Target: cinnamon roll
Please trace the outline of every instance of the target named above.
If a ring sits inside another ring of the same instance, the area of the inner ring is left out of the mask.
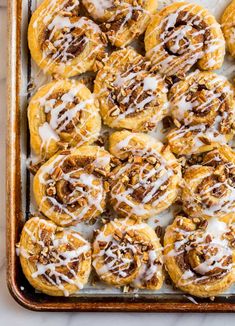
[[[161,143],[148,135],[139,133],[131,133],[127,131],[114,132],[110,137],[110,152],[115,156],[122,161],[111,173],[110,202],[112,206],[119,216],[126,217],[146,219],[153,216],[169,207],[175,200],[178,194],[178,186],[181,179],[181,170],[179,164],[170,150]]]
[[[227,47],[229,52],[231,55],[231,56],[235,58],[235,1],[233,0],[230,4],[225,10],[222,16],[221,21],[222,28],[226,42]]]
[[[200,297],[212,297],[220,294],[231,286],[235,279],[235,272],[234,268],[235,264],[235,231],[234,216],[231,220],[226,217],[222,219],[210,218],[209,221],[198,218],[191,219],[184,216],[177,216],[172,225],[167,227],[164,239],[164,252],[165,266],[175,286],[192,295]]]
[[[98,107],[95,102],[88,88],[82,84],[74,80],[61,80],[57,81],[53,81],[41,87],[31,99],[28,109],[28,116],[31,140],[31,146],[35,153],[43,158],[49,158],[60,149],[67,146],[72,147],[91,143],[97,139],[101,128],[101,119],[98,111]]]
[[[94,20],[101,22],[101,28],[107,36],[111,44],[117,47],[121,47],[127,45],[135,38],[142,34],[145,30],[150,20],[151,16],[156,10],[158,1],[154,0],[123,0],[125,1],[115,0],[98,1],[96,0],[81,0],[90,15]]]
[[[63,77],[71,77],[93,69],[94,64],[104,56],[104,48],[105,42],[100,29],[96,23],[86,17],[80,16],[80,7],[79,0],[44,0],[35,12],[34,12],[30,21],[28,32],[28,43],[32,57],[39,67],[49,74],[56,74]]]
[[[171,106],[171,110],[174,121],[178,128],[174,129],[168,134],[167,138],[172,151],[177,154],[181,154],[189,155],[195,152],[202,152],[213,147],[214,143],[218,142],[224,144],[233,138],[235,127],[235,106],[233,86],[229,83],[225,77],[209,72],[203,72],[197,71],[185,77],[187,78],[179,82],[174,85],[171,90],[169,96]]]
[[[160,289],[163,283],[163,273],[162,248],[159,240],[154,231],[146,224],[137,222],[130,219],[117,219],[104,225],[102,229],[97,231],[97,235],[93,244],[93,265],[100,279],[109,284],[117,287],[126,286],[130,286],[136,288],[143,288],[155,290]]]
[[[38,217],[34,217],[27,221],[23,228],[18,247],[21,265],[24,273],[30,284],[37,290],[52,296],[67,296],[76,292],[82,288],[87,283],[91,269],[91,252],[90,245],[78,232],[67,230],[57,226],[53,222]]]
[[[205,9],[199,5],[185,2],[176,2],[162,9],[159,13],[154,16],[147,29],[145,37],[145,42],[146,54],[156,68],[163,74],[167,76],[182,78],[185,74],[193,65],[197,63],[198,67],[203,70],[214,70],[220,68],[223,63],[225,52],[225,44],[222,32],[219,25],[211,14]]]
[[[95,86],[94,90],[100,104],[101,115],[105,124],[113,128],[123,128],[133,130],[145,131],[154,128],[157,124],[163,118],[166,113],[166,106],[167,100],[165,84],[159,75],[149,72],[149,65],[142,56],[136,53],[134,49],[129,48],[113,52],[103,68],[98,73],[95,82]]]
[[[105,204],[106,194],[109,189],[109,183],[105,181],[110,169],[110,156],[108,152],[97,146],[81,146],[81,147],[63,151],[55,155],[44,164],[40,168],[34,178],[33,187],[35,198],[40,211],[58,225],[65,226],[74,225],[82,221],[94,219],[100,215],[105,210]]]
[[[225,215],[232,214],[235,207],[235,153],[229,146],[223,145],[224,146],[218,145],[216,149],[205,153],[203,160],[200,164],[189,167],[184,174],[184,185],[182,195],[183,208],[185,212],[194,217],[219,217]]]

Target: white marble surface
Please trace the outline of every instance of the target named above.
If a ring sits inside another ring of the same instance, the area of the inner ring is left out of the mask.
[[[2,214],[0,216],[0,321],[1,325],[29,326],[32,325],[36,326],[41,325],[71,326],[76,325],[84,326],[93,324],[97,326],[100,325],[104,326],[109,325],[143,325],[145,322],[148,326],[157,325],[161,325],[168,326],[172,325],[177,326],[211,325],[215,326],[219,325],[228,326],[235,324],[235,314],[158,314],[116,313],[42,313],[28,311],[18,305],[12,298],[8,292],[6,285],[5,266],[5,248],[4,244],[5,222],[5,193],[3,185],[5,184],[5,153],[6,99],[6,50],[7,15],[6,6],[7,0],[0,0],[0,39],[1,43],[0,50],[0,106],[1,110],[0,119],[0,171],[3,171],[0,174],[0,205]]]

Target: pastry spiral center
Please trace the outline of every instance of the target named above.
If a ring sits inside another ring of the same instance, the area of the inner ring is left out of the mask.
[[[160,37],[163,45],[168,54],[174,56],[185,56],[185,58],[190,57],[191,65],[193,65],[201,56],[203,52],[204,47],[205,33],[205,25],[199,17],[192,14],[182,10],[171,14],[164,19],[162,23],[161,32]],[[195,58],[192,56],[195,52]]]
[[[203,49],[203,35],[199,33],[197,29],[191,26],[186,25],[182,24],[184,25],[177,26],[175,29],[171,28],[168,30],[165,36],[165,48],[168,52],[168,53],[176,56],[180,56],[197,49],[199,51]]]
[[[133,276],[133,278],[134,278],[138,270],[140,263],[135,247],[131,245],[124,242],[120,244],[121,243],[110,242],[107,248],[105,249],[104,260],[109,271],[110,272],[114,275],[119,277],[120,278],[125,278]]]
[[[200,117],[204,117],[207,116],[213,109],[216,112],[219,108],[221,103],[220,102],[219,98],[213,96],[213,92],[210,90],[206,89],[202,87],[199,87],[197,91],[193,93],[188,95],[188,100],[190,100],[192,104],[193,108],[192,110],[195,115]]]
[[[225,256],[218,252],[222,249],[217,246],[212,244],[210,245],[205,243],[200,245],[195,248],[191,249],[188,254],[188,259],[191,269],[195,271],[198,274],[207,276],[211,276],[218,275],[226,270],[228,266],[232,264],[232,257],[226,255],[226,252],[224,252]]]
[[[202,198],[202,202],[208,206],[208,207],[212,206],[217,203],[217,201],[221,198],[226,196],[228,191],[226,184],[220,181],[221,176],[219,177],[216,175],[205,177],[198,187],[197,191],[201,197]]]
[[[84,209],[88,206],[102,210],[100,206],[103,199],[104,193],[102,181],[92,173],[89,169],[89,160],[84,160],[84,161],[74,158],[70,157],[62,163],[62,165],[55,168],[51,174],[51,179],[48,180],[46,184],[46,192],[49,201],[50,199],[54,204],[56,210],[63,212],[65,208],[70,212],[74,212],[79,209]],[[97,192],[99,194],[97,199],[96,196]]]
[[[157,204],[163,194],[167,191],[167,187],[171,179],[173,172],[166,166],[155,156],[143,157],[135,156],[137,157],[130,157],[129,161],[133,161],[132,163],[128,163],[123,166],[117,175],[115,180],[113,189],[111,194],[115,196],[115,192],[119,193],[120,192],[125,196],[130,196],[139,203],[147,204],[151,204],[153,205]],[[122,172],[122,176],[118,175]]]
[[[213,277],[218,278],[222,277],[232,269],[232,247],[229,238],[234,235],[234,230],[226,224],[212,217],[209,221],[199,219],[199,223],[194,223],[191,219],[181,218],[177,221],[180,226],[176,231],[175,237],[176,241],[174,247],[173,253],[170,254],[177,257],[176,258],[179,265],[184,272],[182,279],[187,281],[189,278],[193,277],[196,282],[206,282],[208,277]]]

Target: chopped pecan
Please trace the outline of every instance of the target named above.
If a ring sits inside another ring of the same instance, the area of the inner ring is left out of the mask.
[[[54,170],[52,174],[51,175],[52,179],[56,180],[60,180],[58,179],[62,176],[63,172],[62,170],[58,165]]]
[[[52,186],[50,186],[50,187],[46,189],[46,192],[48,196],[54,196],[56,193],[56,187]]]
[[[123,237],[123,236],[122,232],[118,229],[116,229],[114,233],[113,238],[118,241],[121,241]]]
[[[158,237],[161,238],[161,237],[163,233],[163,228],[159,225],[155,228],[155,232]]]

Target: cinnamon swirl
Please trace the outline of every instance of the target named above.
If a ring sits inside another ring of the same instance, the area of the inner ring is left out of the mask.
[[[97,146],[81,146],[81,147],[63,151],[55,155],[44,164],[40,168],[34,178],[33,187],[35,198],[40,211],[58,225],[65,226],[74,225],[82,221],[94,219],[100,215],[105,210],[105,204],[106,194],[109,189],[108,184],[105,180],[108,174],[110,167],[110,156],[108,152]]]
[[[118,287],[128,285],[135,288],[145,288],[155,290],[160,289],[163,283],[164,278],[163,273],[162,248],[158,238],[153,230],[146,224],[127,219],[117,219],[105,225],[102,229],[97,231],[97,235],[93,244],[93,265],[100,279],[111,285]]]
[[[113,128],[123,128],[133,130],[145,131],[156,127],[157,123],[163,118],[166,113],[167,107],[167,100],[165,84],[160,76],[149,71],[149,65],[142,56],[136,53],[134,49],[129,48],[121,50],[112,53],[105,65],[98,73],[96,78],[94,91],[99,101],[101,113],[104,123]]]
[[[234,268],[235,264],[235,228],[234,219],[229,219],[225,217],[220,220],[212,218],[207,221],[199,218],[190,219],[184,216],[177,216],[172,225],[167,227],[164,239],[164,248],[165,266],[175,286],[188,293],[200,297],[212,297],[221,293],[230,287],[235,280],[235,272]]]
[[[185,74],[193,65],[197,63],[198,67],[203,70],[214,70],[220,68],[223,63],[225,52],[225,43],[220,26],[215,19],[207,10],[200,6],[195,4],[184,2],[176,2],[162,9],[159,13],[154,16],[147,29],[145,39],[146,54],[153,64],[162,74],[174,77],[182,78]]]
[[[117,47],[122,47],[127,45],[135,38],[142,34],[145,30],[150,20],[151,16],[156,10],[158,1],[154,0],[126,0],[122,1],[118,0],[107,0],[103,1],[91,0],[81,0],[90,15],[95,20],[101,22],[101,28],[107,36],[111,44]]]
[[[63,77],[71,77],[87,71],[91,71],[96,61],[102,59],[104,55],[104,49],[105,41],[98,25],[86,17],[80,16],[80,7],[79,0],[44,0],[33,14],[29,24],[28,35],[28,43],[32,57],[39,67],[49,74],[56,74]]]
[[[139,133],[131,133],[127,131],[114,132],[110,137],[110,152],[123,162],[114,169],[111,174],[110,201],[112,206],[119,216],[146,219],[168,208],[175,200],[178,194],[178,186],[181,179],[181,170],[179,164],[170,150],[161,143],[148,135]]]
[[[214,143],[220,143],[224,144],[231,140],[235,131],[235,106],[233,86],[229,83],[225,77],[209,72],[203,72],[197,71],[185,77],[187,78],[179,82],[174,85],[171,90],[169,96],[171,107],[172,116],[178,128],[173,130],[168,134],[167,138],[172,151],[177,154],[181,154],[189,155],[195,152],[202,152],[214,147]]]
[[[85,144],[89,144],[97,139],[101,128],[101,119],[98,111],[98,107],[95,102],[88,88],[82,84],[74,80],[60,80],[58,81],[53,81],[41,87],[31,99],[28,109],[28,116],[31,140],[31,146],[35,153],[43,158],[49,158],[61,148],[66,147],[80,146]]]
[[[185,212],[194,217],[219,217],[225,215],[232,214],[235,206],[235,152],[228,146],[224,145],[222,146],[218,144],[217,148],[204,154],[203,160],[200,164],[194,165],[187,169],[184,175],[184,185],[182,195],[183,208]]]
[[[67,296],[76,292],[80,289],[87,283],[91,269],[91,253],[90,244],[77,232],[67,230],[57,226],[53,222],[38,217],[34,217],[27,221],[23,228],[18,248],[22,268],[26,277],[32,286],[39,291],[52,296]]]

